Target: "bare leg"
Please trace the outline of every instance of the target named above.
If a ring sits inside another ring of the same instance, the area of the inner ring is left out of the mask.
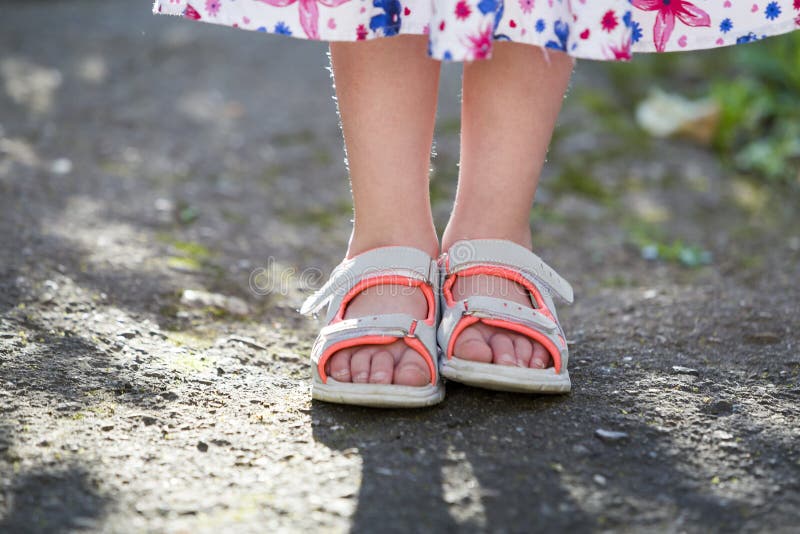
[[[546,153],[573,67],[573,59],[561,52],[549,51],[549,65],[541,48],[519,43],[500,42],[495,45],[492,59],[465,64],[463,78],[462,121],[460,171],[455,206],[443,238],[443,251],[460,239],[491,238],[509,239],[530,249],[532,243],[529,216]],[[462,358],[507,365],[542,368],[551,366],[551,359],[544,347],[524,336],[480,323],[469,327],[458,337],[454,350]],[[478,294],[495,294],[530,306],[531,302],[521,286],[501,278],[480,275],[457,280],[453,290],[457,300]]]
[[[346,150],[354,203],[354,226],[347,254],[348,258],[378,246],[401,245],[417,247],[436,257],[439,247],[430,207],[429,188],[430,157],[437,101],[440,63],[427,57],[427,36],[401,35],[364,42],[334,42],[330,44],[331,62]],[[331,358],[328,372],[337,381],[426,385],[430,379],[428,368],[421,356],[400,340],[390,345],[367,345],[339,351]],[[358,317],[376,313],[401,312],[424,318],[428,309],[421,291],[390,291],[375,286],[352,300],[344,317]]]

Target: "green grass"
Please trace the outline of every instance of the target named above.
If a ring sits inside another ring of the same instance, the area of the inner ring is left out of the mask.
[[[800,31],[772,37],[760,42],[686,54],[638,54],[631,63],[609,65],[607,71],[614,90],[612,102],[625,104],[631,110],[654,86],[693,98],[712,97],[720,107],[719,120],[713,136],[712,147],[726,166],[760,180],[800,185]],[[584,103],[598,115],[609,116],[614,112],[614,105],[584,96]]]

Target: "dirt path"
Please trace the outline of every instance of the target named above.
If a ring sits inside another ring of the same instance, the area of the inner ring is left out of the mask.
[[[578,300],[563,312],[571,344],[574,393],[563,397],[530,397],[481,391],[450,384],[445,403],[424,411],[378,411],[310,402],[307,357],[315,326],[294,312],[306,291],[299,273],[312,268],[327,274],[343,252],[348,229],[348,192],[324,46],[150,16],[148,2],[75,0],[68,2],[5,2],[0,20],[0,366],[0,532],[120,531],[193,532],[307,530],[451,531],[460,529],[506,532],[567,530],[683,531],[790,531],[800,523],[799,384],[800,217],[797,192],[767,188],[725,172],[707,151],[681,142],[650,142],[634,131],[610,136],[607,124],[586,107],[586,90],[607,87],[601,66],[581,64],[559,130],[533,221],[538,252],[575,285]],[[440,224],[450,205],[457,154],[457,67],[445,69],[432,191]],[[679,240],[711,254],[711,264],[690,269],[679,261],[643,259],[640,246],[646,238],[667,245]],[[625,433],[621,440],[600,439],[598,429]],[[218,304],[186,289],[226,296]],[[274,290],[261,295],[251,289],[251,274],[257,286]]]

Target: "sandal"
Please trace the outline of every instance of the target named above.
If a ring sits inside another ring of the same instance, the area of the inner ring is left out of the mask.
[[[551,295],[556,295],[571,304],[574,294],[570,285],[530,250],[511,241],[495,239],[459,240],[440,258],[441,274],[443,281],[441,303],[443,314],[437,333],[438,342],[443,354],[440,374],[448,379],[466,384],[495,390],[534,393],[561,393],[570,391],[571,383],[567,369],[568,349],[564,333],[558,321]],[[465,328],[479,321],[523,334],[546,347],[555,365],[546,369],[524,368],[472,361],[460,358],[453,353],[456,339]],[[456,302],[451,291],[457,277],[478,274],[497,276],[519,283],[527,289],[535,308],[529,308],[504,299],[486,296],[472,296]]]
[[[438,373],[438,349],[436,341],[436,326],[439,316],[439,271],[437,261],[420,249],[401,246],[390,246],[373,249],[341,262],[333,271],[328,281],[317,291],[306,299],[299,311],[303,314],[315,314],[327,303],[326,325],[321,330],[312,348],[311,355],[313,369],[312,398],[337,403],[379,407],[422,407],[438,403],[444,399],[444,387]],[[426,386],[338,382],[326,374],[325,367],[327,362],[338,350],[358,345],[389,344],[401,338],[410,347],[421,354],[428,364],[431,380]],[[428,304],[428,313],[426,319],[418,319],[403,312],[344,319],[345,311],[349,302],[368,287],[389,284],[421,288]]]

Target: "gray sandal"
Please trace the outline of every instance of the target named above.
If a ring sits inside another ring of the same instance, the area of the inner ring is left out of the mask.
[[[421,407],[440,403],[444,397],[444,388],[438,372],[439,355],[436,340],[436,327],[439,317],[439,274],[437,262],[423,251],[412,247],[391,246],[373,249],[341,262],[334,270],[326,284],[306,299],[299,311],[304,314],[315,314],[327,303],[326,325],[322,328],[312,349],[311,356],[313,367],[312,398],[330,402],[380,407]],[[391,343],[401,338],[426,359],[431,377],[430,384],[421,387],[388,384],[341,383],[326,375],[325,366],[330,357],[340,349],[358,345]],[[424,320],[402,313],[383,314],[349,319],[343,318],[348,302],[368,287],[389,284],[420,288],[428,301],[428,315]]]
[[[571,286],[533,252],[511,241],[491,239],[458,241],[440,258],[442,285],[441,303],[443,314],[437,333],[438,340],[442,353],[441,374],[448,379],[479,387],[497,390],[533,393],[561,393],[570,391],[571,383],[567,369],[568,349],[564,333],[558,321],[552,295],[558,296],[570,304],[574,298]],[[453,351],[457,337],[466,327],[479,321],[521,333],[542,344],[551,355],[555,366],[545,369],[522,368],[478,362],[459,358]],[[459,301],[454,300],[451,289],[457,277],[483,274],[503,277],[518,283],[527,289],[536,308],[527,307],[505,299],[487,296],[475,296]]]

